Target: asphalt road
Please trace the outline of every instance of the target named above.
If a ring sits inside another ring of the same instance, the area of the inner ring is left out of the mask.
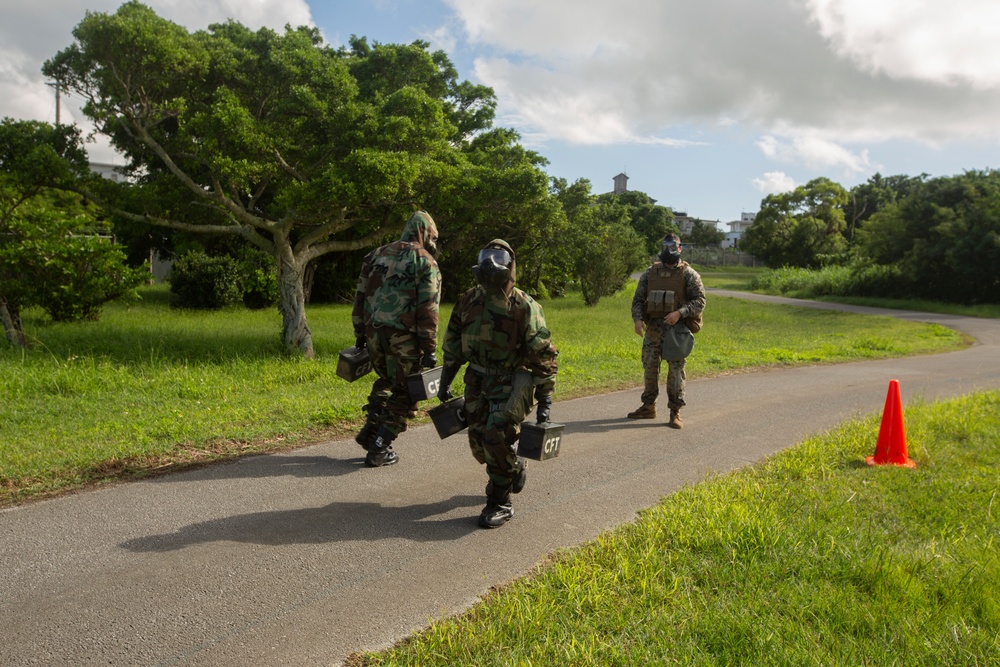
[[[749,373],[689,382],[684,431],[668,429],[664,420],[634,422],[623,417],[639,404],[640,389],[555,403],[552,419],[568,424],[559,458],[530,464],[527,488],[514,498],[516,517],[501,529],[486,532],[475,525],[484,500],[485,472],[470,457],[463,435],[440,441],[430,424],[410,429],[396,443],[400,464],[384,469],[365,469],[360,448],[351,440],[325,442],[288,453],[246,458],[230,464],[38,502],[0,512],[0,665],[337,665],[354,651],[387,647],[433,620],[468,608],[491,587],[524,575],[551,552],[586,542],[685,485],[755,462],[849,418],[882,411],[890,378],[899,380],[904,403],[917,397],[933,400],[1000,386],[1000,321],[812,303],[814,307],[894,316],[943,324],[970,333],[979,342],[967,350],[932,356]],[[710,298],[727,295],[805,305],[811,303],[711,290]],[[910,456],[919,459],[921,443],[909,441]]]

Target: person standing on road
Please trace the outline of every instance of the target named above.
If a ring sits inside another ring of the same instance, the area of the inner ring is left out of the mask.
[[[416,415],[416,403],[410,399],[406,377],[423,369],[437,366],[436,352],[441,279],[436,259],[438,232],[435,222],[428,213],[419,210],[409,217],[399,241],[377,248],[364,258],[355,296],[352,320],[358,350],[367,347],[377,376],[364,409],[367,413],[366,422],[354,439],[369,452],[364,463],[370,468],[395,464],[399,458],[390,445],[407,427],[407,420]]]
[[[693,333],[701,329],[702,315],[706,302],[705,290],[700,275],[687,263],[679,259],[682,249],[680,236],[669,232],[661,242],[660,261],[656,262],[641,275],[631,306],[636,335],[643,336],[642,361],[644,372],[644,390],[641,396],[642,405],[626,417],[633,419],[651,419],[656,417],[655,403],[659,394],[659,380],[665,329],[683,321]],[[684,427],[679,411],[686,405],[684,396],[686,358],[669,362],[666,386],[670,416],[668,426],[678,429]],[[671,301],[665,300],[671,294]]]
[[[468,435],[473,458],[486,467],[489,480],[486,489],[487,502],[477,521],[482,528],[500,527],[514,515],[510,494],[522,491],[527,478],[525,458],[517,456],[516,444],[520,436],[521,422],[537,400],[536,421],[541,424],[549,421],[556,376],[558,351],[552,343],[541,305],[515,286],[516,268],[513,248],[503,239],[494,239],[480,251],[474,271],[479,284],[462,295],[452,313],[444,337],[444,366],[438,398],[444,402],[452,398],[451,385],[462,365],[469,364],[465,374],[465,408],[469,426]]]

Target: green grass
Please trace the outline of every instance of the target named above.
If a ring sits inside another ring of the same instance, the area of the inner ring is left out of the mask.
[[[851,288],[849,284],[853,274],[847,267],[836,266],[818,270],[791,268],[772,270],[761,267],[750,269],[735,267],[716,269],[701,273],[705,287],[754,292],[765,294],[881,308],[950,314],[973,317],[1000,318],[1000,304],[987,304],[967,305],[918,299],[890,298],[846,295]],[[755,284],[755,278],[762,278]]]
[[[994,318],[1000,318],[1000,304],[991,304],[965,305],[931,301],[920,299],[892,299],[861,297],[818,297],[817,300],[874,307],[958,315],[973,317]]]
[[[879,416],[848,423],[757,465],[683,489],[641,514],[638,520],[607,533],[582,548],[556,555],[533,574],[487,596],[462,616],[443,619],[388,652],[352,656],[352,667],[402,665],[548,666],[663,665],[1000,665],[1000,508],[996,472],[1000,462],[1000,392],[992,391],[933,405],[913,405],[904,410],[910,454],[918,468],[866,467],[864,457],[874,451]]]
[[[0,506],[102,482],[143,477],[252,452],[274,451],[345,434],[358,426],[370,381],[347,383],[335,376],[338,351],[353,344],[349,306],[316,306],[307,311],[318,357],[313,361],[282,355],[276,312],[238,309],[217,313],[170,310],[163,286],[145,289],[140,305],[110,305],[98,323],[47,324],[29,314],[25,324],[35,346],[30,352],[0,348],[0,393],[4,398],[4,418],[0,425]],[[764,305],[710,296],[705,324],[688,365],[689,379],[756,367],[826,363],[935,352],[962,346],[962,336],[945,328],[882,318],[862,318],[842,313]],[[577,294],[543,303],[560,355],[557,400],[641,385],[640,338],[634,334],[629,308],[633,287],[588,309]],[[442,306],[442,322],[446,322],[452,308]]]
[[[744,291],[751,291],[750,286],[753,279],[768,269],[764,267],[748,267],[734,266],[732,267],[720,267],[708,268],[696,267],[703,280],[703,284],[707,287],[721,289]]]

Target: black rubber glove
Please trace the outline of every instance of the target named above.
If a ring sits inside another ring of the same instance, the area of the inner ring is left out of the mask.
[[[360,351],[367,347],[367,340],[365,336],[356,337],[355,348]]]
[[[452,366],[446,365],[443,369],[439,390],[437,396],[440,401],[445,402],[455,397],[451,390],[451,386],[459,370],[460,366]]]
[[[438,363],[435,351],[429,353],[424,353],[421,360],[421,368],[428,369],[437,367]]]
[[[536,420],[538,424],[543,424],[550,421],[550,412],[553,400],[551,395],[538,397],[538,401],[536,415]]]

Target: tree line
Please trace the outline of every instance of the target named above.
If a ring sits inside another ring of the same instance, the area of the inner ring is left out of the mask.
[[[925,174],[913,177],[902,175],[886,177],[876,173],[868,181],[848,190],[826,178],[818,178],[792,191],[765,197],[755,220],[740,241],[740,247],[772,267],[796,267],[810,269],[832,266],[848,267],[853,277],[845,289],[855,295],[929,299],[967,304],[1000,303],[1000,170],[971,170],[959,175],[931,178]]]
[[[339,49],[325,44],[314,27],[251,30],[233,20],[191,33],[132,0],[113,13],[88,12],[74,30],[72,43],[46,62],[42,72],[83,102],[83,112],[123,158],[121,182],[103,178],[89,170],[83,138],[75,127],[6,118],[0,121],[0,317],[9,343],[27,346],[20,313],[39,306],[54,320],[95,319],[106,301],[134,295],[151,249],[176,262],[172,290],[181,306],[216,307],[242,302],[254,307],[277,306],[284,349],[311,357],[314,349],[304,305],[350,298],[363,254],[398,237],[405,219],[418,207],[430,211],[439,225],[445,300],[454,298],[475,281],[470,270],[476,250],[494,237],[506,238],[518,253],[520,287],[538,297],[556,297],[577,285],[589,305],[619,290],[656,250],[660,237],[676,229],[672,212],[638,191],[617,195],[594,193],[590,181],[549,178],[544,156],[523,147],[515,130],[495,126],[496,97],[492,89],[461,80],[447,55],[423,42],[380,45],[355,36]],[[771,266],[815,267],[833,264],[884,268],[882,284],[932,298],[996,302],[998,294],[997,173],[988,171],[941,179],[878,175],[849,191],[827,179],[816,179],[794,191],[765,198],[740,247]],[[698,223],[688,242],[711,246],[723,233]]]

